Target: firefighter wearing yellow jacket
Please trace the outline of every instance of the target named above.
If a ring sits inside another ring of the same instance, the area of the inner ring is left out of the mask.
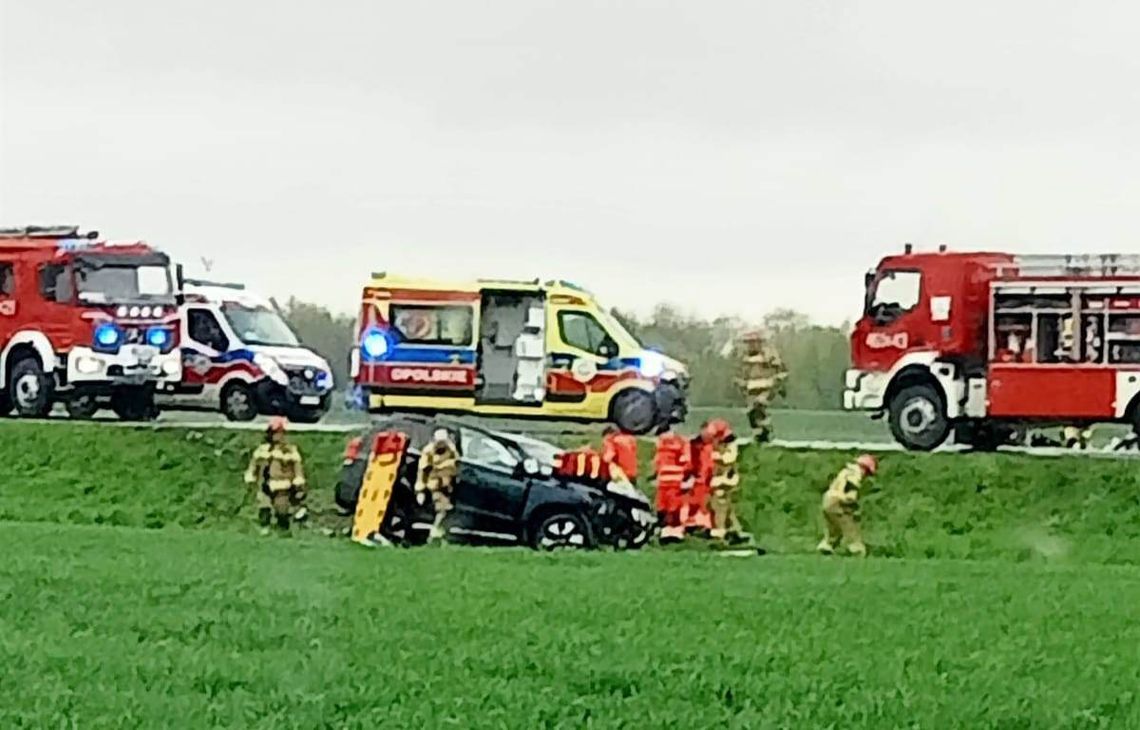
[[[285,419],[275,418],[270,423],[266,431],[266,441],[254,450],[245,475],[245,483],[256,488],[259,521],[263,528],[263,534],[267,534],[272,523],[287,531],[294,516],[299,520],[305,519],[305,488],[306,484],[301,453],[295,446],[285,441]]]
[[[875,457],[865,454],[843,468],[836,476],[823,496],[822,503],[822,512],[826,527],[826,534],[818,546],[819,552],[832,555],[842,540],[852,555],[862,557],[866,555],[866,547],[863,541],[859,525],[859,490],[866,478],[874,475],[877,471],[878,465]]]
[[[715,419],[707,425],[708,440],[713,444],[712,457],[713,469],[710,485],[710,495],[709,504],[713,520],[713,528],[710,534],[713,539],[730,541],[735,543],[748,541],[751,536],[745,533],[736,513],[735,500],[740,481],[739,473],[737,468],[738,450],[734,436],[728,423],[720,419]]]
[[[765,443],[772,439],[772,427],[769,410],[773,396],[784,393],[787,370],[779,354],[758,331],[751,331],[744,334],[735,349],[739,364],[736,382],[743,390],[749,402],[748,417],[756,443]]]
[[[434,433],[432,441],[425,447],[419,459],[416,490],[422,500],[426,500],[429,494],[432,501],[435,515],[431,530],[430,541],[435,542],[442,540],[444,536],[443,522],[453,508],[452,500],[455,481],[458,472],[459,456],[457,449],[448,432],[442,428]]]

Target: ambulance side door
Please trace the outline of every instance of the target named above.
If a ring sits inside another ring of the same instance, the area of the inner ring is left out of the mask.
[[[552,307],[548,327],[553,336],[550,350],[551,370],[548,375],[547,401],[574,402],[584,400],[591,388],[598,386],[597,379],[602,368],[619,353],[619,346],[595,315],[586,308]]]

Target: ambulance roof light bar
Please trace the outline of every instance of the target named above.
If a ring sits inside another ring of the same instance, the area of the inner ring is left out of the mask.
[[[98,238],[98,231],[90,231],[80,234],[78,226],[62,225],[52,225],[48,226],[31,226],[0,228],[0,238],[83,238],[92,240]]]

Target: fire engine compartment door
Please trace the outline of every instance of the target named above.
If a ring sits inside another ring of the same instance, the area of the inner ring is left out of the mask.
[[[1086,419],[1109,420],[1115,418],[1115,405],[1117,373],[1114,369],[1100,367],[1032,364],[1010,364],[992,363],[988,375],[988,415],[995,417],[1008,417],[1054,419]]]
[[[476,393],[477,402],[522,405],[540,405],[545,397],[546,344],[545,322],[546,318],[545,301],[541,293],[534,291],[486,290],[482,296],[478,352],[477,360],[480,384]]]

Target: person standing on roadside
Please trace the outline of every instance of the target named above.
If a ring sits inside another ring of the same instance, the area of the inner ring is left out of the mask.
[[[286,423],[284,418],[273,418],[266,429],[265,442],[254,450],[245,475],[246,484],[257,487],[258,520],[262,527],[262,534],[269,534],[271,525],[275,524],[280,530],[289,531],[295,512],[300,520],[304,518],[305,490],[306,483],[303,466],[303,461],[300,451],[286,440]]]

